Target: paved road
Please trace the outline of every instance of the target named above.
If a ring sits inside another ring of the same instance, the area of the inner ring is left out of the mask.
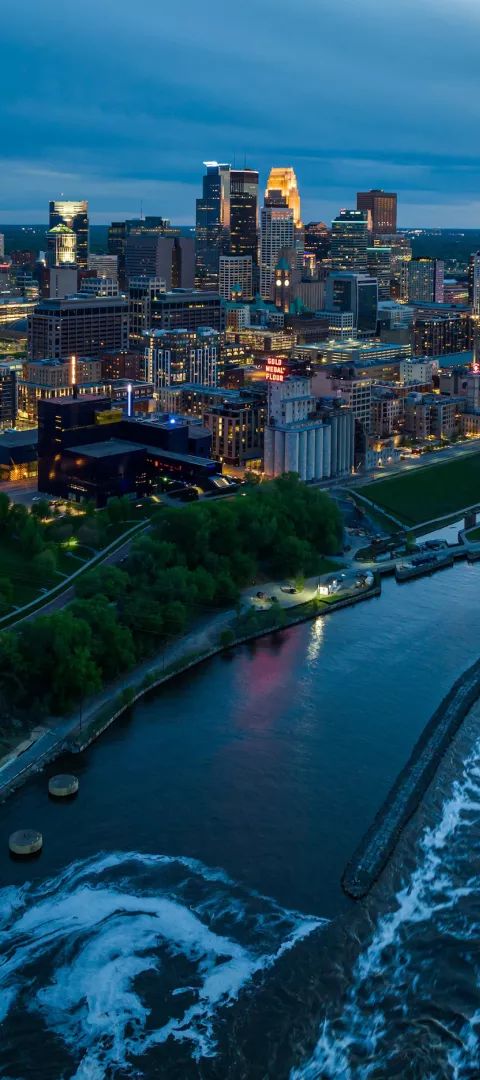
[[[46,603],[12,622],[8,623],[8,628],[16,627],[22,623],[27,621],[31,621],[41,615],[48,615],[55,611],[60,610],[71,602],[75,597],[75,584],[66,588],[50,601],[47,600]],[[144,529],[138,528],[135,534],[129,537],[125,542],[103,558],[100,558],[91,569],[96,569],[101,566],[117,564],[128,555],[132,544],[135,539],[150,527],[150,523],[146,521]],[[81,568],[87,570],[88,566]]]

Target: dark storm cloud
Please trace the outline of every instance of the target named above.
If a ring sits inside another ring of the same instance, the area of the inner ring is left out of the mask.
[[[403,224],[479,225],[480,155],[475,144],[480,118],[477,59],[480,5],[476,0],[400,0],[396,4],[382,0],[246,0],[232,7],[219,0],[173,2],[164,0],[85,0],[81,5],[50,0],[3,0],[0,220],[44,220],[47,200],[60,192],[88,197],[97,220],[145,209],[185,221],[192,220],[204,158],[244,161],[259,168],[264,179],[272,164],[293,164],[301,185],[305,218],[331,217],[341,205],[353,205],[357,187],[376,185],[399,190]]]

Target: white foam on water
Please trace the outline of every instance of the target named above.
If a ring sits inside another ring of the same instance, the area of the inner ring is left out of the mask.
[[[458,883],[459,842],[467,830],[480,823],[480,741],[465,762],[462,778],[453,784],[452,793],[443,806],[440,819],[434,827],[426,829],[421,839],[418,866],[407,883],[397,894],[395,909],[379,919],[370,942],[357,958],[350,979],[350,988],[339,1015],[324,1018],[316,1047],[310,1060],[291,1071],[290,1080],[365,1080],[382,1068],[387,1077],[389,1057],[395,1052],[395,1024],[401,1016],[408,1022],[412,999],[416,992],[420,978],[408,940],[417,925],[438,935],[440,949],[442,932],[450,943],[453,937],[458,946],[480,932],[478,924],[466,923],[460,916],[453,926],[450,919],[461,901],[480,892],[480,878],[462,873],[462,883]],[[466,1018],[460,1033],[450,1030],[448,1022],[444,1024],[446,1036],[445,1057],[456,1080],[473,1076],[472,1068],[480,1069],[480,1011]],[[480,965],[474,968],[474,978],[480,985]]]
[[[55,878],[38,885],[0,891],[0,995],[5,1023],[14,1011],[27,1009],[38,1019],[40,1040],[42,1024],[61,1038],[70,1055],[76,1080],[100,1080],[119,1068],[130,1073],[133,1061],[170,1039],[187,1044],[195,1061],[217,1053],[215,1027],[220,1009],[233,1004],[255,975],[271,968],[286,951],[326,922],[284,909],[268,898],[242,888],[220,869],[211,869],[192,859],[118,852],[70,865]]]

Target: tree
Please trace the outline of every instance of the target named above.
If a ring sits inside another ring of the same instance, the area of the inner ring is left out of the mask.
[[[187,611],[184,604],[178,601],[173,601],[166,605],[163,612],[164,626],[166,632],[169,636],[173,636],[181,634],[185,628],[187,617]]]
[[[128,588],[130,581],[128,574],[114,566],[101,566],[87,572],[78,578],[75,589],[77,596],[86,599],[102,594],[109,599],[114,600]]]
[[[32,503],[31,511],[32,515],[38,519],[42,519],[50,517],[50,507],[49,503],[47,499],[40,499]]]
[[[0,492],[0,528],[2,531],[8,529],[9,524],[10,510],[11,505],[9,496],[4,492]]]
[[[57,565],[56,557],[52,549],[48,548],[36,554],[33,559],[32,564],[33,573],[36,578],[41,581],[50,581],[53,577],[56,571]]]
[[[124,671],[128,670],[134,665],[136,658],[134,642],[130,629],[119,622],[116,608],[103,595],[89,600],[79,600],[74,602],[71,609],[74,616],[84,620],[90,628],[93,638],[93,652],[96,662],[100,668],[105,681],[111,680]]]
[[[3,614],[12,606],[14,592],[13,585],[10,579],[4,578],[0,578],[0,613]]]

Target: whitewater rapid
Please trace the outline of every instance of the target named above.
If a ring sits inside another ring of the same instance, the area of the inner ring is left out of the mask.
[[[370,1076],[416,1078],[427,1080],[472,1080],[480,1075],[480,740],[465,761],[462,777],[453,783],[451,795],[444,803],[437,823],[425,830],[420,839],[416,869],[396,895],[393,909],[376,920],[373,930],[344,981],[348,986],[338,1009],[327,1008],[313,1056],[290,1073],[290,1080],[367,1080]]]
[[[272,900],[243,888],[222,872],[186,858],[117,852],[73,864],[45,883],[0,889],[0,1018],[8,1035],[8,1022],[26,1010],[33,1020],[32,1055],[38,1053],[43,1027],[62,1041],[73,1067],[67,1074],[80,1080],[97,1080],[119,1074],[145,1075],[133,1065],[169,1039],[189,1044],[191,1057],[196,1062],[217,1052],[216,1024],[220,1010],[232,1004],[253,979],[273,966],[282,954],[323,924],[323,920],[283,909]]]

